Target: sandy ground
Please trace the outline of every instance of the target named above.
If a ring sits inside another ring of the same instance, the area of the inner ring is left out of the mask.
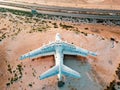
[[[113,79],[117,79],[116,74],[115,76],[115,71],[117,67],[120,62],[119,60],[120,56],[120,27],[118,26],[110,26],[87,24],[77,24],[65,23],[65,22],[62,24],[69,25],[70,25],[74,27],[67,30],[62,28],[59,26],[60,22],[54,21],[46,21],[40,20],[34,21],[36,20],[32,19],[20,16],[16,16],[9,13],[5,14],[0,14],[0,37],[4,37],[0,43],[0,90],[104,90],[104,89]],[[65,56],[64,63],[68,66],[77,71],[81,73],[82,78],[80,79],[76,79],[68,77],[64,77],[65,83],[66,83],[64,87],[60,88],[57,87],[57,76],[53,77],[43,80],[39,80],[39,76],[54,65],[54,57],[52,56],[47,57],[43,57],[32,60],[28,59],[21,61],[18,58],[23,54],[40,47],[44,44],[50,43],[48,42],[50,41],[54,41],[55,39],[55,34],[58,32],[62,35],[63,39],[78,46],[98,53],[98,57],[91,57],[89,56],[85,58],[84,57],[72,56]],[[15,81],[11,84],[7,86],[5,85],[11,81],[11,79],[15,77],[15,72],[18,76],[20,75],[18,70],[16,66],[20,64],[23,68],[22,73],[22,77]],[[54,28],[53,22],[54,23],[58,24],[58,28]],[[12,72],[11,74],[8,70],[9,65],[10,65]],[[40,31],[36,29],[41,28],[46,30]],[[110,38],[114,38],[116,40],[114,41],[110,40]]]
[[[37,1],[37,4],[42,4],[49,5],[58,6],[73,7],[89,8],[106,9],[114,9],[112,10],[117,9],[119,10],[120,8],[120,1],[118,0],[8,0],[11,1],[23,2],[32,3],[36,3]]]

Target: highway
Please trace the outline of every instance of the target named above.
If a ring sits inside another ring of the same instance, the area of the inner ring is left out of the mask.
[[[120,20],[120,10],[110,10],[96,9],[92,9],[78,8],[68,7],[52,6],[44,5],[36,4],[22,3],[16,2],[4,1],[0,1],[0,7],[5,8],[9,8],[19,10],[28,11],[32,11],[30,10],[35,9],[38,13],[45,14],[55,15],[66,16],[75,17],[84,18],[99,19],[114,20]]]

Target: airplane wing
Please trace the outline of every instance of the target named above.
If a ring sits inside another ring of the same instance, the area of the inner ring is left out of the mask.
[[[63,45],[64,49],[63,53],[65,54],[72,55],[77,55],[84,56],[85,57],[89,55],[93,56],[97,56],[97,54],[93,52],[86,50],[82,48],[80,48],[74,45],[68,43],[64,43]]]
[[[54,48],[54,44],[49,44],[47,45],[46,45],[42,47],[27,53],[21,56],[20,59],[21,60],[28,58],[32,59],[35,58],[42,56],[53,55],[55,50]]]

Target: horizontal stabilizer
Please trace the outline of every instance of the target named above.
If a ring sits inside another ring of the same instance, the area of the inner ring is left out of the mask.
[[[44,73],[40,76],[40,80],[53,76],[57,74],[58,74],[59,70],[58,72],[59,68],[58,66],[54,66],[54,67],[50,69]]]
[[[75,71],[64,65],[62,67],[62,74],[64,74],[64,75],[76,78],[80,78],[81,77],[79,73]]]

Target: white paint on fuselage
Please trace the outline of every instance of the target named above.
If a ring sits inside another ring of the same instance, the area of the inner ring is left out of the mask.
[[[56,45],[55,58],[55,64],[59,66],[59,70],[58,77],[60,82],[62,79],[62,72],[61,74],[62,70],[63,60],[64,56],[62,52],[63,50],[62,46],[60,45]]]
[[[58,34],[56,34],[56,39],[55,52],[55,56],[54,54],[55,58],[55,64],[59,66],[59,71],[58,75],[59,81],[62,81],[62,68],[64,55],[63,54],[63,49],[62,44],[58,43],[62,41],[60,35]]]

